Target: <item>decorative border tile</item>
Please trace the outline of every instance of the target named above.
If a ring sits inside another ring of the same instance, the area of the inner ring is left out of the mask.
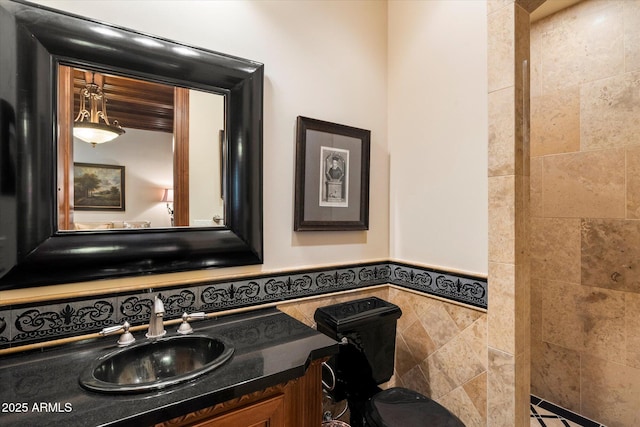
[[[107,326],[113,325],[116,321],[115,308],[116,299],[107,297],[93,300],[64,302],[38,307],[31,307],[12,310],[11,344],[24,344],[49,340],[95,332]]]
[[[0,321],[0,348],[56,339],[64,337],[96,332],[105,327],[121,323],[126,320],[133,325],[148,323],[154,298],[157,294],[165,304],[165,319],[179,318],[183,312],[205,311],[210,312],[257,305],[384,284],[392,284],[428,294],[482,308],[487,308],[487,283],[486,279],[434,270],[397,262],[368,263],[329,268],[302,270],[285,274],[269,274],[239,281],[218,281],[193,284],[188,287],[164,288],[141,293],[130,292],[83,300],[76,299],[51,302],[44,306],[26,305],[0,311],[0,317],[6,324],[3,329]]]
[[[178,318],[185,312],[194,312],[198,310],[200,295],[199,288],[185,288],[163,289],[156,292],[152,291],[140,293],[117,296],[117,304],[118,310],[116,322],[120,324],[127,320],[131,325],[147,323],[149,319],[154,301],[156,295],[162,300],[165,310],[164,319]]]
[[[163,301],[165,310],[165,318],[176,318],[181,316],[185,312],[192,312],[199,311],[199,301],[200,293],[198,287],[193,287],[195,288],[171,289],[159,291],[158,297]]]
[[[0,349],[8,347],[10,342],[11,334],[11,312],[9,308],[4,310],[0,310]]]
[[[286,276],[277,276],[264,279],[263,290],[263,302],[287,300],[309,295],[313,292],[313,287],[317,277],[313,274],[298,274]]]
[[[220,310],[258,304],[262,302],[261,297],[262,283],[262,279],[256,279],[237,282],[225,282],[203,285],[198,288],[200,296],[198,308],[198,311],[203,311]]]
[[[354,288],[358,286],[357,275],[355,269],[339,269],[339,270],[320,272],[315,274],[314,283],[318,294],[333,292],[340,290],[345,290]]]
[[[488,294],[487,283],[486,279],[481,279],[476,277],[459,275],[422,268],[405,264],[395,263],[390,264],[392,272],[391,283],[466,304],[482,308],[487,308]]]
[[[117,296],[117,323],[121,324],[126,321],[133,325],[146,322],[149,319],[153,303],[154,293],[143,293]]]
[[[360,286],[366,286],[382,284],[391,282],[392,274],[392,269],[390,264],[385,263],[381,264],[372,265],[360,268],[358,272],[358,278]]]

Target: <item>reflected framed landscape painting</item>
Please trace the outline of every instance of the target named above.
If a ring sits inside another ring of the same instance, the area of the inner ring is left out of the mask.
[[[297,118],[294,226],[294,231],[323,231],[368,230],[369,212],[370,137],[370,131],[353,127],[300,116]]]
[[[116,165],[93,164],[85,163],[74,163],[74,210],[111,211],[125,211],[125,167]]]

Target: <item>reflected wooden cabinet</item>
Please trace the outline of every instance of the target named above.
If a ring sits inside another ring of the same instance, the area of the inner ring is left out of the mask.
[[[319,427],[322,419],[321,360],[312,362],[304,376],[281,384],[194,412],[155,425],[155,427],[305,427]]]

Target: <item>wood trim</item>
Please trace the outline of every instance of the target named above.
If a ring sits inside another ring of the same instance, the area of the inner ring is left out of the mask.
[[[308,368],[304,376],[297,381],[290,384],[289,389],[285,395],[285,400],[286,413],[285,426],[317,427],[322,419],[322,363],[328,359],[320,359],[312,362]]]
[[[173,133],[174,105],[174,86],[139,79],[95,72],[95,76],[101,80],[99,84],[107,101],[108,116],[111,122],[116,120],[125,130],[132,129],[138,129],[159,132]],[[80,91],[86,86],[86,82],[92,80],[91,72],[86,77],[84,69],[74,68],[74,116],[78,114],[79,106]]]
[[[73,207],[73,138],[72,133],[74,116],[73,118],[73,68],[61,64],[58,68],[58,97],[57,101],[58,107],[58,116],[57,131],[58,135],[57,186],[58,214],[58,230],[69,230],[73,221],[72,217]]]
[[[284,427],[289,426],[285,422],[284,396],[281,394],[253,404],[219,416],[195,424],[191,427],[242,427],[246,426],[257,427]]]
[[[238,424],[224,424],[228,420],[236,420],[232,416],[242,413],[247,414],[255,408],[260,409],[259,405],[274,399],[284,399],[282,422],[279,414],[272,404],[265,406],[274,410],[271,415],[272,426],[283,425],[289,427],[318,427],[322,418],[322,363],[329,358],[324,358],[312,362],[302,377],[221,403],[163,422],[154,425],[154,427],[170,427],[205,426],[209,422],[216,421],[216,427],[230,426],[234,427]],[[279,424],[275,423],[277,419]]]
[[[174,91],[174,196],[174,226],[189,226],[189,89],[176,87]]]
[[[238,409],[253,405],[257,402],[277,396],[282,396],[288,383],[285,383],[274,386],[224,402],[193,412],[172,419],[164,422],[155,424],[153,427],[182,427],[191,426],[195,423],[212,417],[231,412]]]

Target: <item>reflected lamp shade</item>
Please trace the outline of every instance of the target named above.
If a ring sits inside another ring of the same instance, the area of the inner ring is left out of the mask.
[[[74,121],[73,135],[78,138],[95,146],[112,140],[126,132],[115,119],[112,124],[108,117],[106,107],[107,101],[101,87],[93,81],[91,83],[87,83],[80,93],[80,105],[79,112]],[[92,79],[95,80],[95,74],[91,73]]]
[[[76,137],[86,142],[93,144],[101,144],[112,140],[124,133],[123,129],[105,125],[105,124],[98,123],[83,122],[74,125],[73,134]]]
[[[172,189],[164,189],[163,198],[162,196],[161,202],[163,202],[172,203],[174,200],[174,190]]]

